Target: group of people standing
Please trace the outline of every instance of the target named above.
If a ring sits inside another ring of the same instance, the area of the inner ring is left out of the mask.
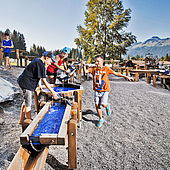
[[[21,107],[21,114],[19,124],[23,124],[25,119],[32,119],[31,114],[32,94],[36,89],[39,85],[40,78],[48,90],[51,92],[54,99],[58,99],[58,93],[51,88],[50,84],[55,84],[57,76],[57,71],[60,70],[65,73],[69,74],[69,70],[67,66],[68,55],[70,54],[70,48],[64,47],[61,52],[61,53],[55,56],[51,51],[45,51],[41,58],[37,58],[32,61],[24,70],[22,74],[18,77],[17,81],[22,91],[23,95],[24,101]],[[106,112],[109,117],[111,114],[111,106],[108,102],[108,98],[110,90],[110,85],[108,75],[111,74],[128,79],[129,81],[133,81],[132,78],[119,73],[115,72],[107,66],[103,66],[104,60],[101,54],[100,55],[95,56],[95,66],[86,70],[86,66],[85,62],[82,62],[84,69],[85,73],[91,73],[93,77],[94,103],[95,101],[96,110],[99,116],[99,120],[96,127],[100,127],[104,124],[104,119],[102,113],[101,106],[106,108]],[[8,69],[7,68],[7,64],[11,68],[9,60],[10,54],[13,47],[13,43],[9,38],[9,34],[5,33],[6,39],[3,41],[2,46],[4,49],[5,65],[4,70]],[[45,78],[47,74],[49,81]]]

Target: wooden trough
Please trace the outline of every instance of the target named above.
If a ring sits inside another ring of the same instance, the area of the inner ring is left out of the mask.
[[[16,170],[27,169],[32,169],[36,170],[43,169],[45,164],[48,151],[48,147],[51,145],[65,145],[67,135],[68,133],[68,169],[77,169],[77,139],[76,141],[77,134],[77,104],[78,103],[74,102],[72,107],[64,102],[58,103],[59,102],[48,101],[31,123],[21,135],[20,138],[21,147],[15,156],[8,169],[9,170],[18,169]]]
[[[78,110],[77,115],[79,126],[82,119],[82,94],[84,91],[82,85],[78,84],[64,84],[64,86],[63,88],[63,84],[51,84],[51,87],[63,97],[68,97],[68,98],[73,100],[73,101],[78,103]],[[38,87],[34,93],[35,105],[35,110],[38,113],[45,104],[47,102],[52,100],[52,97],[50,91],[44,86],[42,86],[41,89],[39,88]]]

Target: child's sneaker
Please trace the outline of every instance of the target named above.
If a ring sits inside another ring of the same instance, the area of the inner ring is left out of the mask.
[[[109,117],[111,114],[111,110],[110,105],[109,103],[107,109],[106,107],[106,112]]]
[[[104,118],[101,119],[100,118],[98,124],[97,122],[97,127],[101,127],[104,122]]]

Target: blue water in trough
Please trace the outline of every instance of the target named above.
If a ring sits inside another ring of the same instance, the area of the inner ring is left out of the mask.
[[[60,129],[61,124],[64,114],[66,107],[66,105],[65,104],[57,103],[53,103],[52,107],[49,110],[45,115],[41,122],[40,122],[32,135],[32,136],[29,137],[32,142],[32,143],[36,144],[40,144],[39,140],[39,136],[41,136],[41,134],[58,134]],[[67,91],[76,90],[76,88],[66,87],[53,87],[54,91],[59,92]],[[49,90],[48,89],[44,89],[45,92],[49,92]]]
[[[78,90],[76,88],[66,87],[55,87],[52,89],[56,92],[60,92],[67,91]],[[50,91],[47,89],[43,89],[43,91],[48,92]]]
[[[53,103],[53,105],[45,115],[41,122],[40,122],[32,135],[32,136],[29,137],[30,141],[32,141],[33,144],[39,145],[40,144],[39,137],[42,134],[58,134],[60,129],[61,124],[65,111],[66,107],[65,103],[64,105],[60,103]]]

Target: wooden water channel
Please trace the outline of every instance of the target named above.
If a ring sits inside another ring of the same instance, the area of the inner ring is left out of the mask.
[[[79,123],[82,118],[81,112],[82,108],[82,97],[83,89],[81,85],[72,85],[68,84],[67,87],[71,86],[72,90],[65,91],[61,91],[60,94],[63,98],[61,100],[53,101],[47,89],[43,88],[40,90],[37,89],[35,99],[36,107],[34,107],[39,111],[37,115],[30,124],[23,132],[20,137],[21,146],[7,170],[35,170],[44,169],[48,152],[50,145],[66,145],[67,136],[68,134],[68,169],[76,169],[77,167],[77,120]],[[57,116],[51,116],[58,119],[56,119],[55,123],[49,123],[48,127],[46,128],[48,120],[46,122],[48,115],[54,113],[59,115]],[[64,98],[72,96],[72,102],[73,106],[69,106]],[[63,116],[61,118],[61,113],[62,111],[58,110],[58,112],[53,110],[56,107],[64,107],[63,112]],[[51,126],[56,127],[52,129],[55,131],[50,131]],[[51,85],[54,87],[60,87],[60,85]],[[40,125],[43,124],[43,120],[45,127]],[[40,131],[45,129],[48,131]],[[28,120],[26,118],[25,122]],[[58,131],[54,130],[58,129]]]

